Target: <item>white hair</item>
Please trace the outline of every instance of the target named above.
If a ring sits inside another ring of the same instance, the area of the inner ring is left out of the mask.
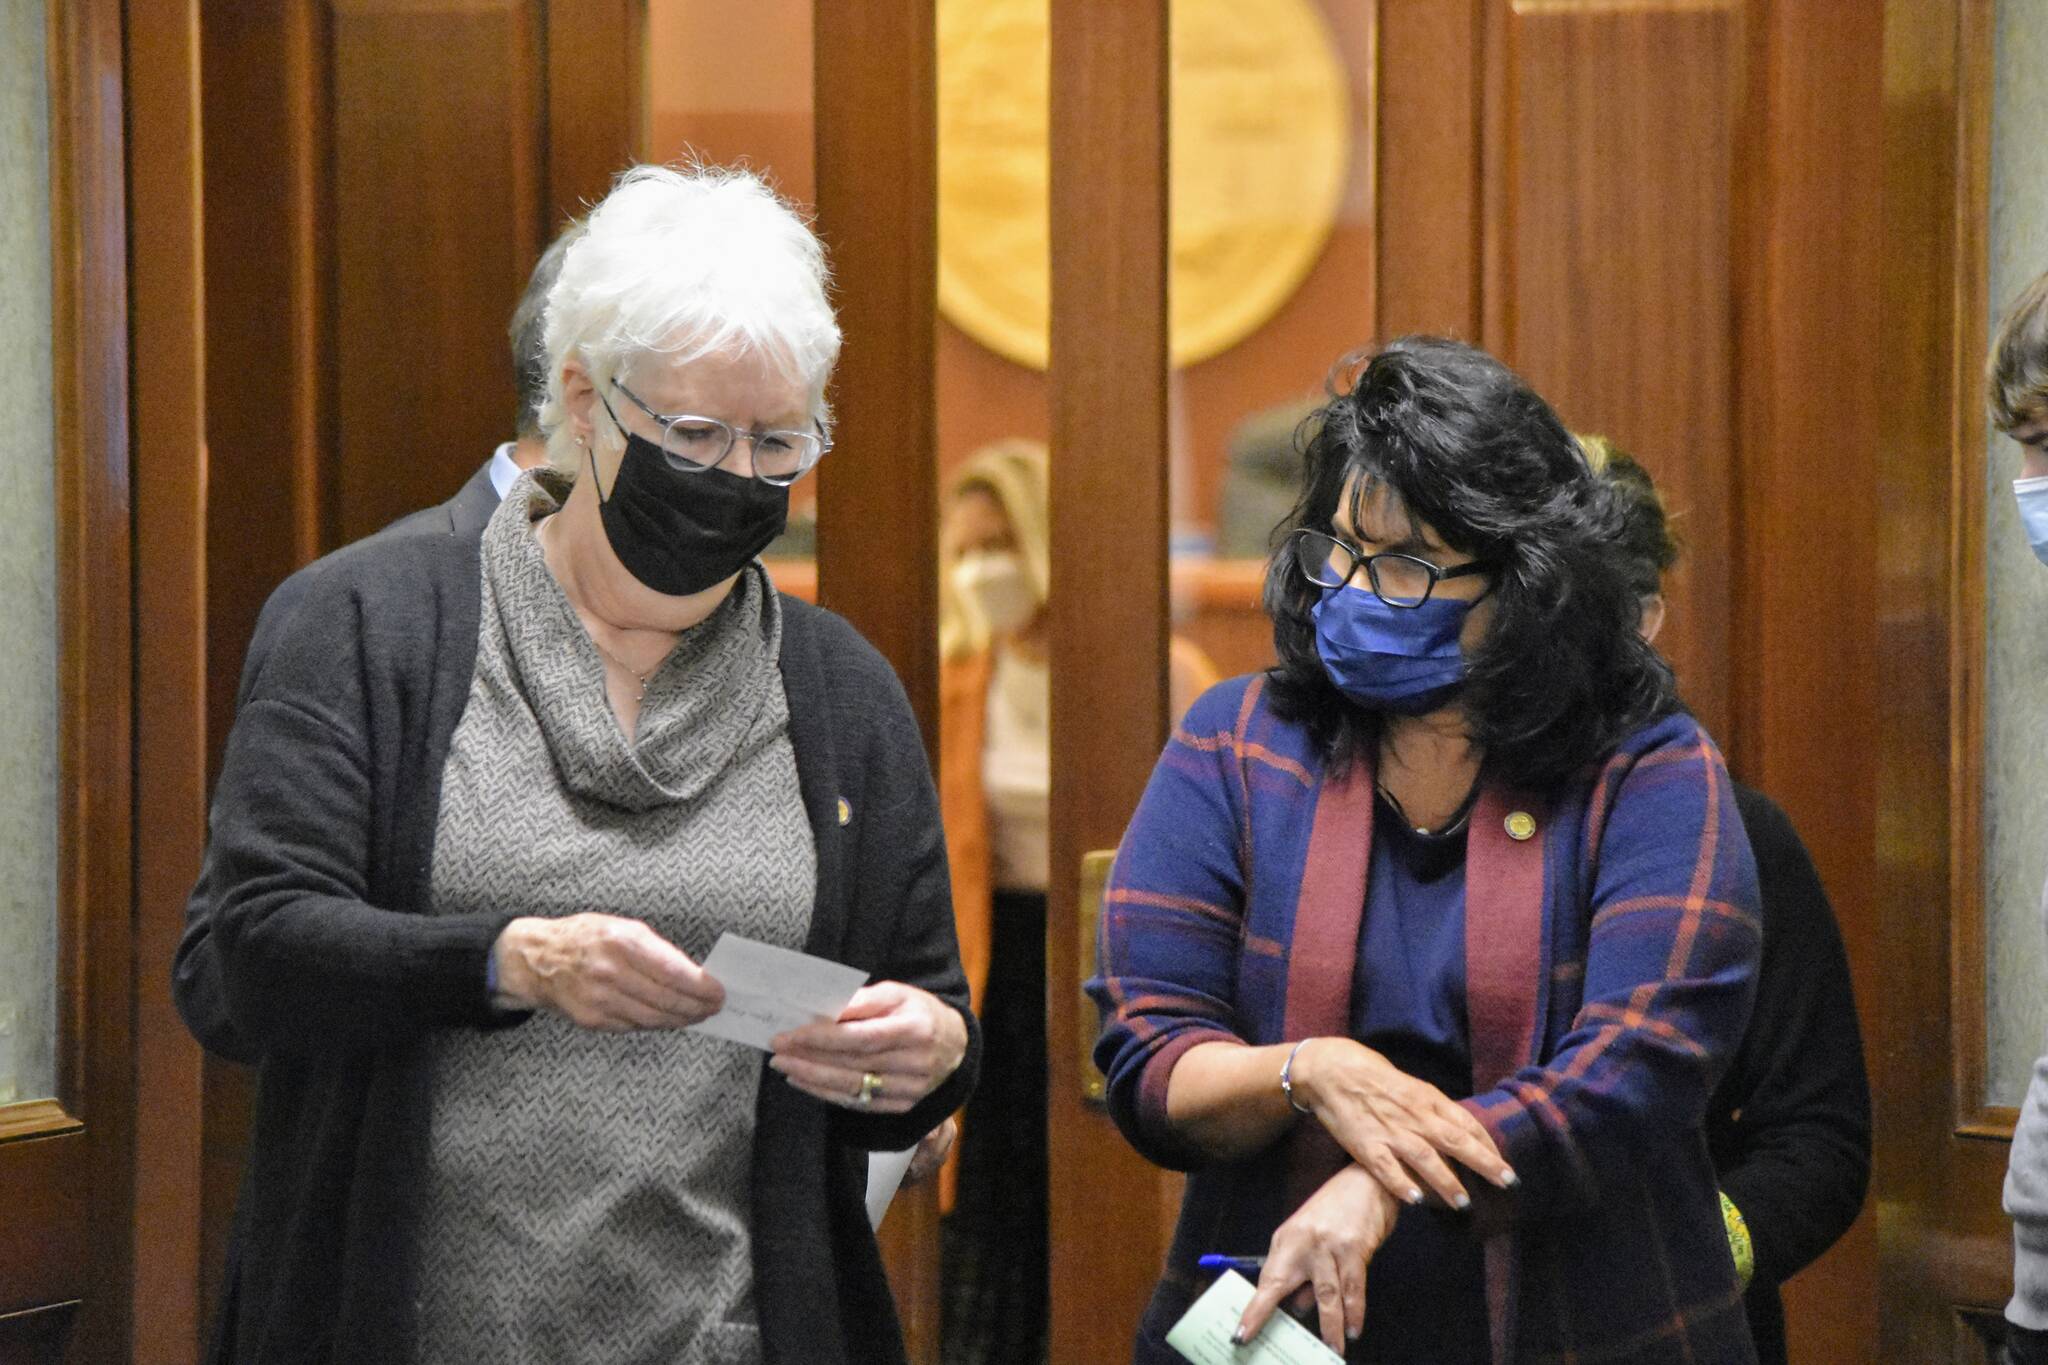
[[[579,459],[569,429],[561,379],[564,362],[578,361],[602,394],[614,377],[629,383],[640,359],[652,356],[681,363],[719,354],[758,354],[808,391],[814,420],[828,420],[825,391],[842,339],[828,296],[829,274],[822,245],[805,221],[754,174],[744,169],[642,165],[627,169],[588,217],[583,235],[570,246],[547,300],[544,346],[548,369],[547,394],[539,412],[552,464],[573,476]]]

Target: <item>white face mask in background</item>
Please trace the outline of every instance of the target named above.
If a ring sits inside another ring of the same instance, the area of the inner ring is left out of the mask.
[[[997,637],[1016,634],[1028,625],[1040,607],[1023,560],[1014,552],[972,552],[961,556],[951,570],[953,586]]]
[[[2029,542],[2037,559],[2048,565],[2048,476],[2016,479],[2013,485],[2020,515]]]

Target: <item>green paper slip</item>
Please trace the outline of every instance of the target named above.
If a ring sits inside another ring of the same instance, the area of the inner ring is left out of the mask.
[[[1230,1339],[1255,1292],[1252,1283],[1234,1271],[1227,1271],[1191,1307],[1167,1335],[1167,1344],[1196,1365],[1343,1365],[1342,1359],[1312,1332],[1282,1312],[1275,1312],[1255,1339],[1244,1346],[1235,1346]]]

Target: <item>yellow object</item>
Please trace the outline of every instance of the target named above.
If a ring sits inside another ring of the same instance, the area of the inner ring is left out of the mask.
[[[1172,7],[1169,139],[1170,335],[1173,364],[1183,367],[1222,353],[1264,324],[1298,289],[1318,259],[1341,205],[1353,136],[1348,74],[1315,0],[1176,0]],[[1049,351],[1049,25],[1047,0],[939,0],[937,15],[939,107],[939,301],[942,313],[981,343],[1020,364],[1045,369]]]
[[[1523,811],[1514,811],[1504,818],[1504,828],[1509,837],[1517,842],[1526,841],[1533,837],[1537,830],[1537,824],[1533,816]]]
[[[1743,1215],[1726,1193],[1722,1192],[1719,1197],[1725,1226],[1738,1277],[1739,1286],[1746,1290],[1754,1274],[1754,1254],[1752,1240]]]
[[[850,804],[845,797],[839,797],[837,803],[837,815],[839,825],[843,827],[851,823],[852,813]]]

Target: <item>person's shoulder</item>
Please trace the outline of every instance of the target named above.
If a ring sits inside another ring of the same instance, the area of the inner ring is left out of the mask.
[[[814,653],[821,667],[834,672],[849,670],[856,675],[896,677],[894,671],[880,651],[847,620],[835,612],[786,593],[778,593],[781,607],[786,654],[794,647]]]
[[[316,563],[322,567],[309,591],[323,595],[345,594],[376,602],[419,597],[423,589],[437,587],[474,568],[479,563],[480,539],[443,533],[428,519],[407,530],[408,518],[337,550]],[[415,516],[431,518],[439,509],[430,509]]]
[[[388,528],[310,563],[281,585],[265,608],[261,630],[259,674],[251,679],[252,695],[274,697],[326,692],[357,670],[342,665],[342,660],[383,658],[387,666],[405,668],[407,654],[429,658],[442,636],[446,617],[473,612],[481,591],[478,539],[430,534],[391,535]]]
[[[1762,792],[1739,783],[1731,783],[1739,817],[1761,873],[1780,879],[1796,874],[1815,878],[1811,856],[1787,813],[1771,798]]]
[[[1190,705],[1181,719],[1179,728],[1196,735],[1233,732],[1252,715],[1267,713],[1267,675],[1260,671],[1226,678],[1205,688]]]
[[[1694,806],[1717,786],[1724,790],[1731,785],[1720,752],[1705,728],[1686,710],[1675,709],[1646,722],[1624,737],[1606,756],[1582,770],[1581,781],[1597,806],[1673,800]]]
[[[1773,799],[1761,791],[1738,782],[1731,781],[1731,787],[1738,812],[1754,843],[1759,842],[1761,836],[1771,836],[1777,841],[1797,841],[1796,833],[1787,814]]]

